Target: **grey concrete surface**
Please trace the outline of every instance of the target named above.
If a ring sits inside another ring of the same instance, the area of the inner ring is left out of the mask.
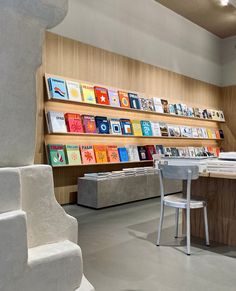
[[[174,209],[166,208],[165,217],[160,247],[155,247],[156,232],[160,208],[160,198],[156,198],[147,200],[100,210],[94,210],[74,205],[68,205],[63,208],[78,219],[79,227],[79,244],[83,250],[84,272],[97,291],[170,291],[174,290],[185,291],[236,291],[236,249],[212,243],[210,248],[204,247],[204,242],[193,239],[192,246],[192,255],[189,257],[184,254],[185,248],[185,238],[174,239]]]

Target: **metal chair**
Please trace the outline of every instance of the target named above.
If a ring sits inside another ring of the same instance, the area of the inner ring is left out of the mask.
[[[159,178],[160,182],[161,200],[161,209],[159,225],[158,231],[157,246],[161,245],[160,244],[160,239],[163,222],[164,214],[164,206],[176,208],[176,229],[175,236],[177,239],[178,235],[179,209],[186,209],[187,247],[187,255],[190,255],[190,209],[203,208],[204,210],[204,221],[205,227],[206,245],[209,246],[208,220],[207,219],[207,208],[206,201],[197,199],[191,198],[191,181],[198,179],[199,175],[199,168],[196,166],[187,166],[163,165],[159,164],[158,166]],[[165,196],[164,192],[163,179],[187,180],[187,186],[186,197],[182,194],[173,195]]]

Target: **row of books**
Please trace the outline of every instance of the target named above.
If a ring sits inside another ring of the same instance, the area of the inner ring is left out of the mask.
[[[164,156],[194,157],[199,156],[213,155],[218,156],[220,151],[219,148],[207,147],[164,147],[161,145],[150,145],[142,146],[132,145],[128,145],[124,147],[119,147],[115,145],[73,145],[51,144],[47,144],[48,158],[49,162],[52,166],[75,165],[85,164],[106,163],[133,162],[153,160],[153,154],[157,153]]]
[[[123,91],[96,86],[88,83],[80,83],[59,78],[50,77],[47,79],[49,90],[49,98],[56,99],[70,100],[80,102],[84,102],[96,104],[109,105],[115,107],[131,108],[139,110],[151,111],[155,111],[159,113],[164,113],[184,116],[208,119],[220,121],[225,121],[223,111],[211,109],[203,109],[195,107],[191,107],[181,103],[169,103],[168,100],[156,97],[151,98],[147,98],[136,93]]]
[[[183,126],[172,124],[167,124],[163,122],[156,122],[144,120],[132,120],[122,118],[120,119],[109,118],[101,116],[83,115],[72,113],[68,113],[49,111],[47,114],[48,125],[50,133],[65,133],[69,132],[76,133],[103,134],[125,135],[144,136],[174,137],[201,138],[208,138],[219,139],[224,138],[224,134],[222,130],[207,128],[199,128],[187,126]]]

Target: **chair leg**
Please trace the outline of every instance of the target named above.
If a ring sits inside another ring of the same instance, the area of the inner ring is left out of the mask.
[[[187,255],[188,255],[192,254],[190,252],[190,234],[191,236],[190,229],[190,208],[187,208],[186,211],[186,220],[187,236]]]
[[[176,219],[175,217],[176,221],[176,227],[175,234],[175,238],[178,238],[178,234],[179,220],[179,208],[176,208]]]
[[[208,222],[207,213],[207,208],[205,205],[204,210],[204,218],[205,230],[206,244],[208,246],[210,245],[209,238]]]
[[[161,202],[161,210],[159,223],[158,234],[157,241],[156,245],[159,246],[160,244],[160,239],[163,222],[164,214],[164,204],[165,203]]]

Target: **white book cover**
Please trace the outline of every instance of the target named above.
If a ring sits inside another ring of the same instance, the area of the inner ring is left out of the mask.
[[[206,128],[200,128],[202,129],[203,137],[204,138],[208,138],[208,136]]]
[[[62,112],[58,112],[50,111],[47,113],[47,117],[49,124],[48,123],[50,132],[55,133],[66,133],[67,131],[64,115],[64,113]]]
[[[80,102],[82,101],[81,93],[80,88],[80,84],[77,82],[75,82],[67,80],[66,81],[67,88],[69,100]]]
[[[156,112],[163,113],[164,113],[162,104],[161,99],[162,98],[154,97],[153,98],[154,108]]]
[[[174,137],[179,137],[181,136],[180,127],[178,125],[168,124],[167,127],[168,125],[168,130],[169,136]]]
[[[110,132],[115,135],[122,135],[122,132],[120,123],[119,119],[110,119]]]
[[[192,137],[195,138],[199,138],[198,129],[193,127],[192,130]]]
[[[188,147],[189,155],[191,157],[195,157],[196,155],[195,148],[193,147]]]
[[[181,136],[183,137],[192,138],[192,128],[188,126],[181,126],[180,128],[181,132]]]
[[[212,135],[213,140],[215,137],[216,139],[216,133],[214,129],[211,129]]]
[[[153,136],[161,136],[161,134],[160,127],[158,122],[151,122],[151,125]]]
[[[141,160],[139,158],[138,150],[136,145],[128,145],[127,147],[126,145],[127,153],[128,151],[129,161],[137,161]]]
[[[219,120],[221,121],[225,121],[225,119],[224,114],[222,110],[220,110],[218,111],[219,115]]]

